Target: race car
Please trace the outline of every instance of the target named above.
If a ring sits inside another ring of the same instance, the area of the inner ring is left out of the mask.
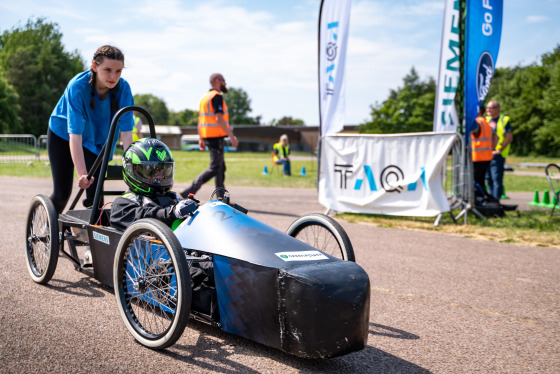
[[[367,273],[356,263],[351,243],[343,228],[332,218],[319,214],[307,214],[298,219],[283,233],[249,216],[247,210],[232,202],[228,191],[215,191],[209,202],[200,206],[194,215],[182,221],[176,221],[172,228],[155,219],[143,219],[134,223],[123,232],[109,226],[110,209],[99,207],[103,195],[120,195],[125,191],[104,191],[104,181],[120,175],[118,171],[108,165],[111,149],[106,145],[90,173],[101,167],[93,208],[74,209],[81,193],[76,197],[68,211],[58,216],[48,196],[38,195],[32,199],[26,226],[26,248],[28,269],[32,279],[39,284],[46,284],[53,276],[60,253],[74,263],[76,269],[114,288],[118,309],[128,330],[138,342],[152,349],[163,349],[172,345],[179,339],[191,318],[210,324],[223,330],[300,357],[315,358],[335,357],[364,349],[367,342],[369,320],[370,284]],[[129,111],[141,112],[149,121],[151,137],[155,137],[153,119],[145,109],[134,106],[121,109],[113,119],[107,143],[112,145],[119,117]],[[81,253],[88,246],[91,252],[92,264],[86,264]]]

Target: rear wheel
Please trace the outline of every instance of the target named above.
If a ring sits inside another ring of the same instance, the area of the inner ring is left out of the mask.
[[[26,222],[26,244],[27,264],[30,275],[33,280],[40,284],[44,284],[48,283],[54,274],[57,265],[58,257],[59,234],[58,227],[58,216],[54,206],[50,198],[44,195],[37,195],[32,199]]]
[[[347,261],[355,262],[355,258],[353,248],[349,238],[342,226],[332,218],[322,214],[316,213],[310,213],[302,216],[292,223],[285,233],[313,247],[334,257]]]
[[[160,221],[152,219],[142,219],[131,225],[124,233],[117,247],[114,265],[114,284],[118,307],[125,324],[129,331],[142,345],[154,349],[163,349],[175,343],[181,336],[189,319],[192,295],[190,275],[187,262],[181,246],[176,237],[168,227]]]

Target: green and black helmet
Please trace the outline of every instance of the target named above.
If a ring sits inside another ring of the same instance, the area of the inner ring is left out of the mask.
[[[150,138],[143,138],[129,145],[123,156],[123,174],[124,180],[132,192],[143,195],[150,196],[158,194],[164,194],[170,191],[174,182],[174,159],[168,147],[162,142],[156,139]]]

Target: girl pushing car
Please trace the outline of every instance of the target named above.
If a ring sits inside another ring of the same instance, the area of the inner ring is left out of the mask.
[[[88,173],[107,140],[111,120],[120,107],[135,105],[128,82],[120,77],[124,66],[124,54],[114,46],[105,45],[97,49],[93,57],[90,70],[78,74],[71,80],[53,111],[50,118],[47,139],[47,147],[53,178],[53,192],[50,197],[58,214],[62,213],[71,195],[74,170],[78,173],[78,187],[86,190],[85,207],[92,206],[98,176],[98,172],[88,180]],[[132,113],[128,112],[118,122],[124,149],[132,143],[132,131],[134,124]]]

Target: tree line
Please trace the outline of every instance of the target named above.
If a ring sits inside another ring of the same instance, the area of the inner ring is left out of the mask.
[[[50,22],[45,18],[29,19],[29,20],[8,30],[3,30],[0,35],[0,133],[7,134],[25,133],[38,136],[46,134],[49,118],[68,83],[75,75],[89,68],[89,63],[83,60],[78,50],[67,51],[62,42],[62,34],[58,24]],[[224,97],[229,108],[230,122],[236,125],[248,124],[253,125],[304,125],[303,121],[288,116],[262,124],[262,116],[251,117],[251,100],[245,89],[232,87]],[[157,124],[185,126],[197,126],[198,110],[186,109],[176,112],[169,110],[164,100],[148,93],[134,95],[135,104],[149,110]]]
[[[496,69],[486,100],[497,100],[501,106],[501,113],[510,116],[514,133],[512,153],[522,156],[529,155],[560,156],[560,45],[557,45],[552,52],[544,53],[537,62],[526,66],[505,67]],[[403,79],[403,86],[390,90],[388,98],[371,106],[370,119],[358,126],[361,133],[398,133],[432,131],[436,90],[436,84],[434,78],[421,79],[414,67]]]
[[[304,121],[290,116],[285,116],[279,119],[273,119],[267,123],[262,122],[262,116],[260,115],[253,117],[249,115],[252,111],[251,104],[251,100],[247,92],[243,88],[229,87],[228,93],[224,94],[224,98],[228,107],[230,122],[235,125],[258,125],[281,126],[305,126]],[[136,94],[134,97],[135,104],[144,108],[153,116],[156,122],[160,124],[180,126],[196,126],[198,118],[198,111],[187,108],[181,111],[175,112],[168,109],[164,100],[151,94]]]

